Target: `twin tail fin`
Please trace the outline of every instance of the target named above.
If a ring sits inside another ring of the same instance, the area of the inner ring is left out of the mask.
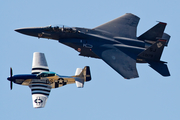
[[[159,39],[161,40],[159,40],[151,46],[144,51],[138,55],[138,58],[142,59],[148,63],[150,64],[148,65],[156,71],[163,76],[170,76],[170,75],[166,62],[160,61],[160,57],[161,58],[164,47],[167,43],[167,40]]]

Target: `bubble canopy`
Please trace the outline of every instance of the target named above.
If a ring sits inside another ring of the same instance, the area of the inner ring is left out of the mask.
[[[50,25],[44,28],[47,28],[45,29],[52,31],[56,31],[69,32],[76,32],[76,29],[65,25]]]
[[[38,76],[43,77],[47,77],[56,76],[56,73],[52,72],[43,72],[37,75]]]
[[[64,28],[62,27],[67,28],[72,28],[66,25],[58,24],[52,24],[54,25],[50,25],[46,27],[55,27]]]

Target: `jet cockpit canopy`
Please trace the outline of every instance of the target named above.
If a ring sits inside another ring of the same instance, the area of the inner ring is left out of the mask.
[[[60,32],[58,31],[65,32],[72,32],[70,33],[78,31],[74,28],[64,25],[50,25],[45,28],[50,31]]]

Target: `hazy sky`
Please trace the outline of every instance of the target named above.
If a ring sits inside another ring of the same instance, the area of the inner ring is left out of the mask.
[[[0,102],[0,119],[15,120],[15,119],[22,120],[56,119],[67,120],[161,120],[180,120],[180,76],[179,72],[180,50],[179,44],[180,44],[179,36],[180,32],[179,28],[180,26],[180,4],[179,0],[173,0],[169,1],[165,0],[153,0],[149,1],[139,0],[112,0],[108,1],[100,0],[89,0],[91,1],[79,0],[74,1],[72,0],[17,0],[4,0],[0,2],[0,24],[1,28],[0,35],[0,55],[1,57],[0,62],[1,74],[0,78],[1,82],[0,93],[1,97]],[[116,18],[125,14],[126,13],[133,13],[141,18],[137,30],[137,37],[160,21],[168,23],[167,24],[165,32],[171,35],[171,38],[168,47],[165,48],[161,60],[168,62],[168,65],[171,75],[170,77],[163,77],[148,66],[148,64],[137,64],[138,73],[140,77],[132,80],[126,80],[105,63],[101,60],[97,59],[78,56],[78,53],[72,49],[53,40],[43,39],[38,39],[34,37],[26,36],[15,32],[14,29],[25,27],[47,26],[53,24],[63,24],[69,26],[92,28]],[[12,67],[14,74],[25,74],[31,72],[32,60],[33,52],[41,52],[45,53],[48,64],[50,70],[56,72],[61,75],[74,75],[77,67],[90,66],[92,78],[92,81],[85,83],[84,89],[78,89],[75,84],[68,85],[57,89],[52,89],[46,104],[45,108],[39,109],[34,109],[32,105],[32,98],[30,89],[26,86],[22,86],[14,84],[12,92],[10,89],[10,84],[7,78],[9,75],[9,68]]]

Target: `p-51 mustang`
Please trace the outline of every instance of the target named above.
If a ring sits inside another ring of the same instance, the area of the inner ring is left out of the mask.
[[[150,67],[157,71],[157,72],[163,76],[170,76],[170,74],[166,62],[160,60],[164,47],[167,46],[170,36],[164,32],[166,25],[166,23],[159,22],[159,23],[138,37],[136,36],[137,26],[140,19],[139,17],[130,13],[124,15],[106,23],[96,27],[92,29],[85,28],[73,27],[72,28],[63,26],[62,27],[58,26],[37,27],[31,28],[26,28],[16,29],[15,31],[19,32],[23,34],[32,36],[40,38],[46,38],[56,40],[61,43],[73,48],[81,54],[78,55],[89,57],[97,58],[101,59],[105,62],[126,79],[136,78],[139,77],[136,67],[136,63],[148,63]]]
[[[32,74],[14,75],[12,75],[12,67],[10,70],[10,77],[6,78],[10,81],[10,86],[12,90],[12,86],[13,82],[17,84],[29,86],[31,90],[32,94],[33,107],[36,108],[41,108],[45,106],[46,102],[52,88],[56,88],[61,87],[68,84],[75,83],[77,83],[76,84],[78,88],[82,88],[84,86],[84,82],[87,82],[91,80],[91,77],[90,70],[89,66],[85,66],[84,69],[78,68],[77,68],[74,76],[61,76],[53,72],[49,72],[48,66],[46,61],[45,56],[43,53],[35,52],[33,55]]]

